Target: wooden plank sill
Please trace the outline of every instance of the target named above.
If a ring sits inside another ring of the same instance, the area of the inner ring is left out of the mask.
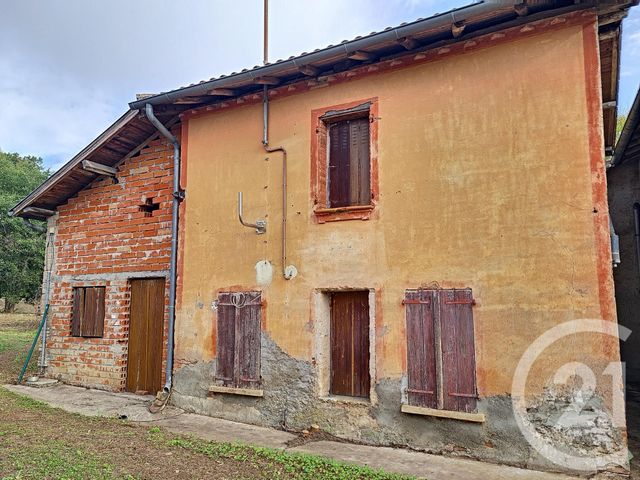
[[[369,211],[374,209],[374,205],[357,205],[355,206],[350,206],[330,208],[317,208],[313,211],[318,215],[327,215],[339,213]]]
[[[318,223],[323,223],[335,221],[354,220],[369,220],[370,217],[376,205],[363,205],[361,206],[353,206],[333,208],[322,208],[318,207],[314,209],[314,214]]]
[[[404,413],[452,419],[472,422],[481,423],[485,422],[485,415],[482,413],[472,413],[453,411],[433,409],[425,407],[421,407],[403,404],[401,407],[401,412]]]
[[[212,396],[214,394],[228,394],[248,396],[255,397],[263,397],[263,389],[257,389],[241,388],[221,386],[217,385],[209,386],[209,391],[208,396]]]

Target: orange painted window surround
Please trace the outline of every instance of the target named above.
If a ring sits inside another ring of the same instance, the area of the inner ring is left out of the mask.
[[[311,115],[311,194],[314,207],[313,214],[318,223],[349,220],[369,220],[378,200],[378,160],[377,156],[378,126],[378,98],[374,97],[312,110]],[[367,111],[357,107],[363,107],[368,105],[369,132],[369,154],[370,200],[368,204],[343,206],[330,208],[328,185],[329,157],[327,149],[328,145],[329,127],[332,123],[351,118],[362,118],[363,115],[367,116]]]

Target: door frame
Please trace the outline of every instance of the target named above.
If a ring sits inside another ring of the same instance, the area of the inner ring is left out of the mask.
[[[376,370],[377,372],[376,337],[377,332],[376,325],[376,307],[380,297],[379,289],[368,287],[340,288],[328,287],[313,289],[312,296],[311,322],[314,326],[315,333],[313,346],[315,365],[318,381],[318,393],[320,398],[327,399],[340,399],[348,402],[363,403],[375,405],[379,402],[376,390],[377,381]],[[334,396],[330,394],[331,358],[330,330],[331,322],[331,294],[336,293],[348,292],[351,291],[369,291],[369,367],[370,385],[369,398]]]

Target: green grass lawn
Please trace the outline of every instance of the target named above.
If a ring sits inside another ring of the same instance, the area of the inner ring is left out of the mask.
[[[88,417],[69,413],[0,388],[0,479],[112,479],[149,478],[196,479],[200,478],[223,479],[240,478],[257,479],[406,480],[412,477],[386,473],[368,468],[338,462],[322,457],[300,453],[290,453],[283,450],[207,441],[188,436],[175,435],[156,426],[148,427],[115,419]]]
[[[25,314],[0,314],[0,384],[7,383],[15,383],[26,358],[30,346],[36,331],[39,319],[35,315]],[[39,349],[36,348],[25,377],[29,374],[35,373],[37,369],[37,361]]]
[[[95,479],[233,479],[394,480],[407,480],[411,477],[386,473],[368,468],[338,462],[319,456],[237,444],[211,442],[188,436],[175,435],[160,428],[114,419],[81,416],[57,409],[0,387],[0,480],[35,479],[62,479],[66,480]],[[0,316],[0,382],[13,383],[21,367],[37,326],[37,320],[34,316]]]

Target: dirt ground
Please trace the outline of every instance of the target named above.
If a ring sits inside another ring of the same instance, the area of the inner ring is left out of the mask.
[[[303,453],[290,453],[280,450],[206,441],[170,433],[161,429],[114,419],[82,416],[65,412],[0,387],[0,478],[4,479],[154,479],[158,478],[189,479],[205,478],[210,479],[359,479],[402,480],[410,477],[382,472]],[[33,315],[0,315],[0,383],[13,383],[16,379],[34,335],[39,319]],[[37,361],[35,356],[29,371],[35,372]]]

